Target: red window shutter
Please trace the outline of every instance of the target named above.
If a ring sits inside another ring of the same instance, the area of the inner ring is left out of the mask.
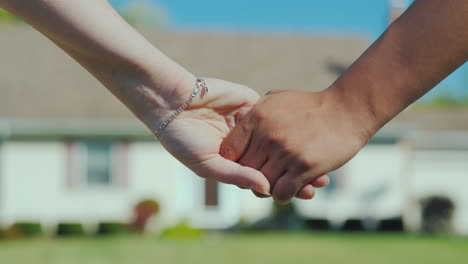
[[[65,156],[66,154],[65,160],[66,164],[65,165],[65,185],[66,189],[72,189],[76,187],[77,185],[77,181],[76,177],[77,173],[76,171],[77,167],[76,160],[77,162],[76,156],[75,145],[72,141],[69,141],[65,142]]]
[[[121,143],[116,145],[115,151],[114,168],[114,173],[113,178],[115,185],[115,186],[125,188],[129,186],[129,166],[128,162],[129,144],[128,142],[123,142]]]

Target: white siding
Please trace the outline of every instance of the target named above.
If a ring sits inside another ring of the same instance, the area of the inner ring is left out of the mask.
[[[249,191],[240,189],[232,185],[220,184],[219,187],[219,204],[217,208],[206,208],[204,205],[204,183],[202,178],[192,176],[190,180],[191,184],[196,188],[192,188],[193,192],[193,199],[192,206],[189,210],[190,219],[193,226],[201,228],[227,228],[233,226],[241,220],[247,222],[253,222],[270,215],[272,211],[272,199],[260,199],[255,196]]]
[[[187,218],[193,226],[207,228],[227,228],[238,222],[241,217],[252,222],[271,213],[271,200],[258,200],[251,193],[232,186],[220,185],[220,204],[217,210],[209,210],[204,207],[203,181],[182,165],[164,150],[159,143],[139,142],[128,144],[128,184],[124,186],[93,187],[77,186],[70,189],[66,183],[67,175],[67,149],[63,142],[5,142],[2,147],[0,199],[0,224],[6,226],[18,221],[39,221],[46,227],[52,228],[59,222],[73,221],[82,223],[91,227],[101,221],[115,221],[128,222],[132,216],[132,207],[139,200],[149,198],[157,200],[161,205],[161,212],[155,222],[159,228],[176,224]]]
[[[40,144],[30,143],[4,143],[3,148],[2,163],[3,167],[2,176],[2,219],[2,224],[10,224],[15,221],[22,221],[37,220],[46,221],[52,219],[56,219],[59,215],[59,208],[62,202],[60,192],[64,185],[64,177],[62,177],[64,169],[64,149],[62,144],[52,143],[44,143]]]
[[[316,197],[311,201],[295,200],[299,214],[308,218],[318,218],[329,219],[334,225],[339,225],[348,219],[364,219],[368,218],[377,219],[389,218],[401,215],[404,199],[401,179],[405,166],[406,154],[401,145],[397,144],[393,145],[369,145],[365,147],[347,164],[343,167],[338,175],[339,179],[333,179],[340,182],[340,187],[335,191],[329,194],[322,190],[318,189]]]
[[[151,143],[131,144],[129,148],[129,182],[127,187],[101,187],[97,188],[77,187],[70,189],[66,187],[66,153],[65,144],[58,142],[8,142],[3,145],[2,198],[1,218],[3,226],[18,221],[39,221],[46,225],[51,226],[61,221],[75,221],[87,224],[93,224],[102,221],[128,221],[132,215],[132,206],[139,200],[145,198],[153,198],[159,201],[162,205],[161,221],[172,218],[178,208],[173,203],[169,202],[176,192],[175,182],[177,174],[173,172],[182,166],[163,150],[159,144]],[[163,207],[167,203],[172,206]]]
[[[182,165],[165,151],[161,145],[150,145],[146,143],[137,143],[131,145],[131,171],[135,172],[132,177],[131,184],[136,193],[145,197],[153,197],[161,202],[161,208],[162,212],[160,218],[165,225],[175,224],[182,220],[188,220],[191,225],[198,228],[227,228],[237,223],[241,217],[248,221],[254,221],[267,216],[271,213],[271,200],[259,200],[249,192],[241,190],[236,187],[223,184],[219,184],[219,204],[217,208],[206,208],[204,204],[204,180]],[[246,205],[244,200],[250,200]]]
[[[183,170],[183,166],[164,149],[159,143],[138,142],[129,145],[129,187],[131,191],[131,195],[128,199],[134,202],[142,199],[151,198],[159,202],[161,207],[161,210],[157,220],[160,228],[165,226],[172,225],[177,222],[183,216],[185,203],[188,199],[181,179],[185,176]]]

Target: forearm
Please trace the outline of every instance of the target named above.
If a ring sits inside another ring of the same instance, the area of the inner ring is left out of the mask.
[[[165,56],[122,19],[105,0],[86,0],[74,1],[52,0],[2,0],[1,5],[6,9],[34,27],[54,42],[83,66],[134,112],[151,129],[157,127],[161,117],[165,115],[168,111],[179,106],[181,102],[192,92],[185,89],[185,83],[194,82],[194,77],[183,68]]]
[[[351,111],[361,116],[362,122],[372,126],[368,128],[371,134],[375,132],[382,126],[409,105],[426,93],[452,72],[468,60],[468,1],[452,0],[417,0],[366,52],[329,88],[330,94],[340,98]]]

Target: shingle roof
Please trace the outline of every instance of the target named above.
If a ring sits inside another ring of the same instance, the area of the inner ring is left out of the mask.
[[[326,88],[337,78],[338,74],[354,61],[370,43],[364,38],[349,36],[333,37],[282,35],[256,35],[158,32],[144,31],[143,34],[166,54],[198,75],[224,79],[245,84],[255,89],[262,94],[274,89],[293,89],[314,91]],[[22,120],[54,120],[55,128],[58,120],[80,120],[97,125],[99,120],[133,120],[129,124],[136,124],[131,113],[90,75],[75,62],[48,40],[30,27],[0,25],[0,120],[13,120],[15,124]],[[449,110],[437,111],[414,110],[410,109],[398,116],[390,125],[398,123],[430,130],[457,130],[468,131],[468,111]]]
[[[289,89],[320,90],[330,85],[336,78],[335,68],[345,67],[364,51],[368,43],[364,38],[325,38],[278,35],[274,36],[232,35],[156,32],[147,31],[143,34],[168,55],[198,75],[220,78],[248,85],[263,94],[271,89]],[[116,118],[132,118],[131,113],[75,62],[44,37],[29,27],[23,26],[0,26],[0,117],[15,118],[79,118],[83,119]]]

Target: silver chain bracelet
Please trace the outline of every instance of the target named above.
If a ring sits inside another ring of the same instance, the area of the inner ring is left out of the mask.
[[[208,88],[204,79],[198,78],[196,82],[196,86],[192,93],[191,92],[190,98],[171,115],[167,120],[163,122],[160,126],[154,133],[155,136],[158,140],[160,135],[169,124],[183,111],[187,108],[200,91],[205,90],[203,91],[208,92]]]

